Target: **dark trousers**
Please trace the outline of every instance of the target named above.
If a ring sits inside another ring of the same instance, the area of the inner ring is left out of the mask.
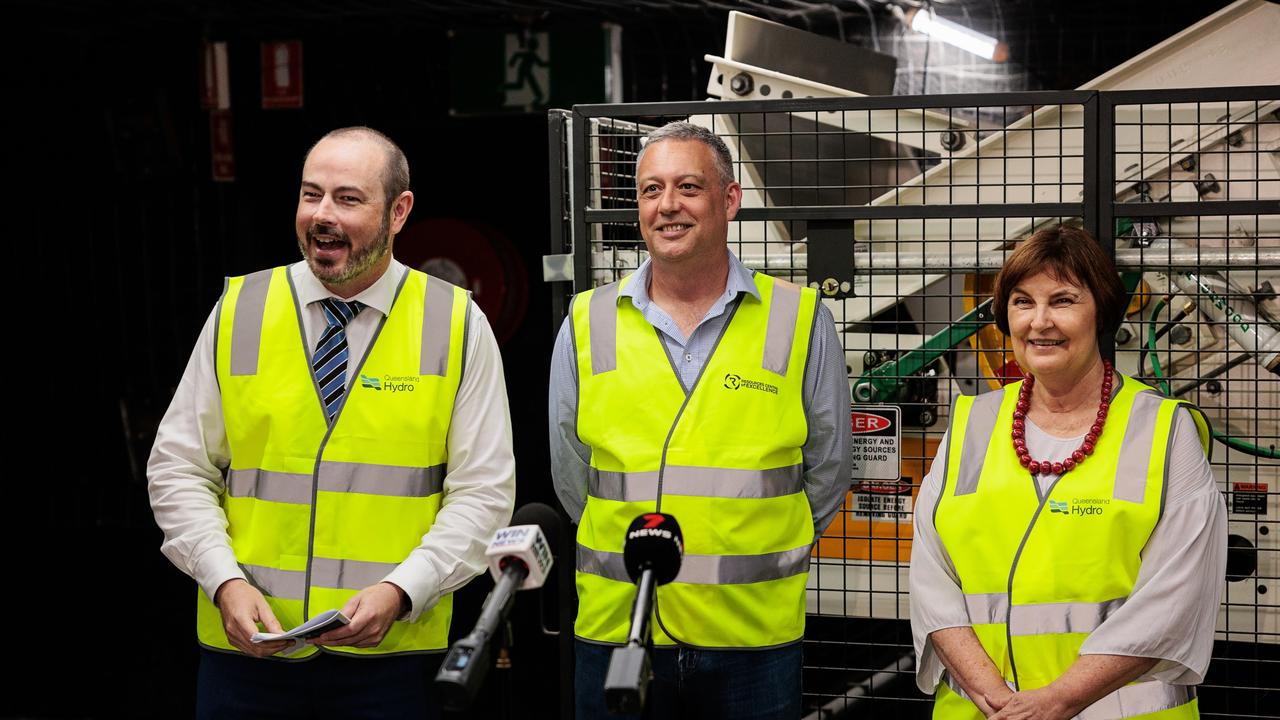
[[[202,649],[198,674],[196,712],[197,720],[271,720],[329,718],[364,718],[370,720],[435,720],[441,715],[432,682],[443,656],[439,654],[386,657],[350,657],[321,652],[307,660],[294,662],[257,658]]]
[[[681,648],[655,648],[651,653],[653,678],[648,690],[644,718],[701,720],[728,719],[793,720],[800,717],[802,702],[802,643],[797,642],[783,647],[761,650],[701,650]],[[613,647],[579,641],[575,642],[575,687],[577,720],[616,719],[628,717],[608,714],[604,699],[603,687]]]

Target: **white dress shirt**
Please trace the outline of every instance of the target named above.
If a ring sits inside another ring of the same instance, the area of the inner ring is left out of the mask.
[[[447,441],[448,457],[441,507],[432,527],[406,559],[383,580],[402,588],[413,605],[407,618],[410,622],[484,569],[484,550],[495,532],[509,522],[514,500],[515,464],[512,449],[511,424],[500,353],[490,326],[480,308],[471,301],[465,335],[463,375],[457,393]],[[229,542],[226,517],[219,503],[230,458],[215,367],[216,306],[206,321],[169,408],[160,424],[148,466],[148,490],[156,521],[164,533],[162,552],[179,568],[194,578],[210,599],[227,579],[245,578]],[[351,360],[347,366],[348,388],[381,320],[390,310],[406,267],[393,259],[386,272],[370,287],[346,301],[358,300],[367,306],[345,327]],[[308,350],[313,349],[327,323],[317,300],[333,296],[310,271],[304,261],[288,268],[303,309],[301,314]]]

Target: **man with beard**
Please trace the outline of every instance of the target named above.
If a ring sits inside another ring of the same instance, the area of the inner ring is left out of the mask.
[[[447,645],[453,592],[483,569],[485,543],[510,517],[515,485],[510,422],[499,351],[487,321],[465,291],[394,261],[391,246],[413,207],[406,157],[389,138],[367,127],[333,130],[311,148],[303,167],[295,227],[303,261],[230,280],[207,321],[157,437],[148,468],[151,505],[165,537],[161,552],[199,583],[197,632],[201,646],[197,717],[431,717],[437,715],[427,682]],[[297,652],[285,641],[253,643],[255,631],[280,632],[333,608],[351,621],[311,639]]]

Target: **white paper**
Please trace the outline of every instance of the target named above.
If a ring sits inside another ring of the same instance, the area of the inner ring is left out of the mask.
[[[294,640],[293,644],[282,653],[286,655],[291,655],[305,648],[307,639],[322,634],[330,629],[349,624],[350,620],[337,609],[331,609],[315,616],[298,626],[282,633],[268,633],[258,632],[251,637],[251,641],[256,644],[279,640]]]

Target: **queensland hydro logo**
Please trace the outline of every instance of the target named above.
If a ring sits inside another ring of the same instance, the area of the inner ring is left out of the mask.
[[[1074,498],[1070,501],[1048,500],[1050,514],[1059,514],[1073,516],[1099,516],[1105,513],[1105,507],[1111,501],[1107,498]]]
[[[359,377],[361,388],[380,392],[385,391],[390,393],[407,392],[413,392],[417,384],[420,380],[420,376],[416,375],[397,376],[391,375],[380,377],[372,376],[361,373]]]
[[[724,379],[724,387],[731,390],[747,389],[768,392],[776,395],[779,391],[777,386],[762,382],[746,379],[740,375],[735,373],[727,373]]]

